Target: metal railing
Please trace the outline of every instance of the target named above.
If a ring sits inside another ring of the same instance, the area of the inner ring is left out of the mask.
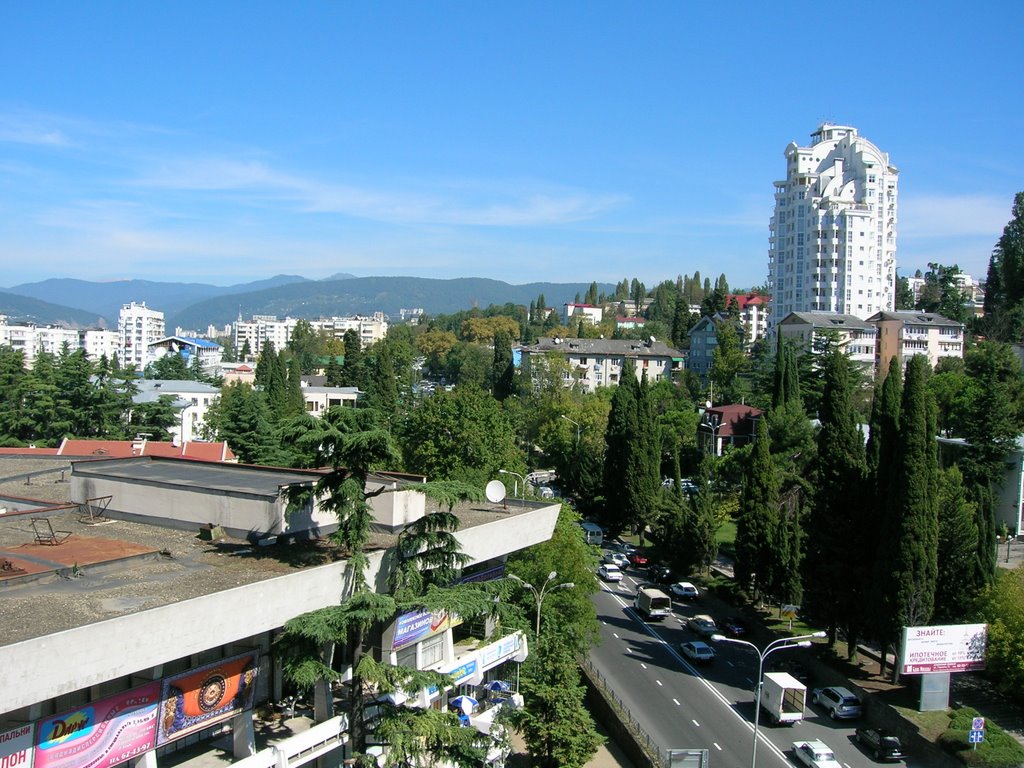
[[[667,748],[657,743],[644,729],[639,722],[632,714],[629,708],[615,692],[604,676],[589,658],[581,658],[580,665],[603,698],[607,701],[638,746],[646,755],[654,768],[669,768]]]

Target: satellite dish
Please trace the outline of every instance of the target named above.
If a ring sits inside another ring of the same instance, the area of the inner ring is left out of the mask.
[[[490,480],[485,487],[485,494],[488,501],[492,503],[500,503],[505,499],[506,491],[504,484],[498,480]]]

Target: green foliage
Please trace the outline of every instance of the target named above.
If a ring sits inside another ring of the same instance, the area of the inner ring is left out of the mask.
[[[834,642],[837,626],[844,625],[849,630],[857,627],[863,602],[860,595],[863,584],[846,576],[856,573],[866,554],[856,544],[863,510],[862,493],[866,470],[862,435],[858,428],[853,403],[853,386],[850,360],[840,350],[834,349],[823,355],[824,386],[819,415],[821,422],[814,482],[816,491],[808,521],[803,583],[806,607],[828,627],[830,643]],[[834,578],[837,573],[845,574],[843,579]]]
[[[779,478],[770,450],[770,435],[765,424],[754,443],[741,494],[740,511],[737,521],[735,572],[738,584],[743,588],[752,587],[754,597],[764,595],[776,581],[776,554],[778,550],[780,521],[779,516]]]
[[[975,519],[977,504],[968,501],[961,472],[955,466],[941,472],[940,477],[938,512],[937,576],[936,581],[934,622],[941,624],[953,624],[968,621],[978,586],[973,578],[975,571],[975,559],[978,546],[978,531]]]
[[[522,734],[536,766],[543,768],[583,768],[596,752],[602,740],[584,703],[585,689],[581,683],[580,674],[571,645],[553,633],[549,633],[537,643],[524,667],[522,688],[525,706],[517,712],[513,721]]]
[[[1018,768],[1024,761],[1024,748],[1011,736],[991,720],[986,721],[985,741],[977,745],[967,742],[973,719],[980,714],[969,706],[952,710],[948,727],[939,739],[939,744],[944,750],[957,756],[965,765],[977,768]]]
[[[461,569],[471,558],[461,552],[460,542],[454,534],[459,529],[459,518],[450,511],[459,498],[483,499],[483,493],[470,486],[464,486],[462,496],[456,488],[431,491],[441,494],[449,507],[448,511],[430,512],[409,525],[399,534],[395,549],[396,564],[389,574],[389,587],[398,600],[405,601],[421,596],[431,584],[447,586],[453,582]],[[407,485],[406,490],[420,490],[421,486]]]
[[[1024,192],[1018,192],[1014,198],[1010,220],[1006,226],[991,255],[987,275],[984,308],[988,335],[994,339],[1013,343],[1019,341],[1024,333],[1024,249]]]
[[[930,313],[936,313],[962,324],[967,322],[967,311],[964,305],[967,298],[965,292],[955,280],[962,273],[957,265],[947,266],[935,263],[928,263],[929,268],[924,277],[924,283],[917,304],[917,308]]]
[[[724,320],[716,323],[716,334],[717,342],[713,355],[710,378],[714,388],[716,402],[725,403],[740,402],[747,391],[744,380],[739,376],[750,366],[743,351],[741,333],[737,322],[730,320]]]
[[[469,387],[457,387],[452,392],[439,392],[424,401],[408,415],[406,422],[397,428],[402,442],[405,466],[408,471],[423,474],[434,480],[456,480],[482,487],[502,469],[523,473],[524,458],[515,444],[515,431],[506,414],[489,392]]]
[[[271,415],[262,392],[255,391],[250,385],[239,382],[234,382],[222,388],[219,398],[208,409],[206,419],[206,433],[210,438],[226,441],[242,463],[255,464],[270,464],[277,452],[271,437]]]
[[[1024,703],[1024,568],[1000,569],[993,583],[985,592],[981,608],[981,620],[988,622],[987,674],[1000,689],[1014,698],[1020,703]]]

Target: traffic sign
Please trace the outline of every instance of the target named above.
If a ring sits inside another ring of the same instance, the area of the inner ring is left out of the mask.
[[[984,730],[971,730],[968,738],[968,742],[974,744],[982,743],[984,740]]]
[[[972,720],[971,730],[977,731],[981,731],[985,730],[985,717],[974,717]]]

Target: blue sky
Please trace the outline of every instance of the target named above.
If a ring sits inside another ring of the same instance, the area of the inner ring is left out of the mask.
[[[319,279],[333,274],[489,277],[514,282],[642,279],[648,286],[680,274],[726,275],[734,288],[764,283],[773,180],[784,176],[784,147],[793,139],[804,145],[822,120],[854,125],[901,169],[898,265],[902,274],[936,260],[982,277],[1017,190],[1024,189],[1024,102],[1021,98],[1024,3],[900,3],[495,2],[135,2],[52,2],[0,3],[0,286],[64,276],[99,280],[134,278],[230,284],[286,273]]]

